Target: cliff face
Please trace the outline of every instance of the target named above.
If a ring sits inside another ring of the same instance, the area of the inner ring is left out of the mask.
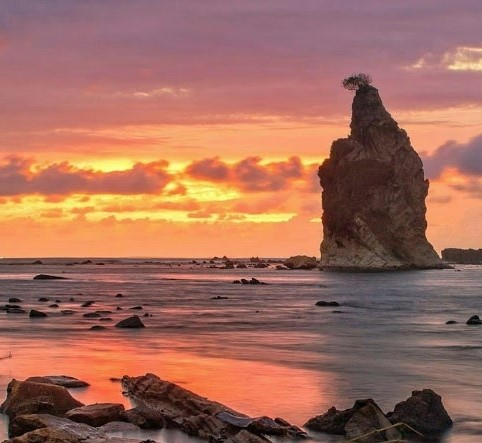
[[[421,160],[413,148],[405,131],[399,128],[397,123],[385,109],[377,89],[371,86],[362,86],[357,90],[352,107],[351,135],[347,138],[336,140],[332,145],[329,159],[324,161],[318,172],[322,188],[323,222],[324,237],[321,246],[321,267],[345,270],[382,270],[419,268],[424,269],[445,267],[424,234],[427,226],[425,216],[426,210],[425,201],[430,183],[425,179]]]

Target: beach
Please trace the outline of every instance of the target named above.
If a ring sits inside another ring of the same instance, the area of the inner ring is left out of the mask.
[[[454,269],[370,274],[275,269],[274,263],[266,268],[255,268],[245,259],[246,269],[220,269],[222,262],[210,263],[209,259],[119,259],[102,258],[83,265],[84,259],[41,259],[42,264],[32,265],[33,259],[2,260],[0,267],[0,302],[5,305],[14,296],[25,310],[38,309],[49,314],[44,318],[29,318],[28,314],[0,314],[0,356],[11,357],[0,360],[0,396],[3,400],[9,380],[38,375],[69,375],[87,381],[91,387],[70,390],[74,397],[87,404],[97,402],[120,402],[129,408],[130,400],[123,396],[120,384],[109,379],[151,373],[251,416],[281,417],[299,426],[334,405],[339,409],[350,408],[356,399],[373,398],[386,413],[417,389],[431,388],[441,396],[455,426],[442,441],[452,443],[479,442],[482,434],[479,361],[482,353],[480,342],[482,328],[464,324],[472,314],[482,314],[482,266],[458,266]],[[118,329],[115,323],[134,314],[139,316],[146,327],[142,329]],[[179,433],[162,432],[150,437],[162,441],[180,441],[187,438]],[[233,280],[254,277],[266,285],[233,284]],[[65,280],[32,280],[39,273],[65,277]],[[321,301],[338,301],[339,307],[314,306]],[[316,440],[328,442],[342,440],[324,435],[314,435]],[[86,318],[83,314],[96,311],[103,312],[99,318]],[[6,421],[3,415],[1,437],[6,438]],[[104,330],[91,330],[92,325],[103,325]],[[64,315],[61,310],[73,310],[74,314]],[[87,301],[94,301],[90,307],[81,307]],[[444,324],[453,319],[457,324]]]

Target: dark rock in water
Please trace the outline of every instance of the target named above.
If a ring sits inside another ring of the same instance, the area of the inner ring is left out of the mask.
[[[258,285],[262,283],[257,279],[253,277],[249,282],[250,284],[254,284]]]
[[[32,262],[32,265],[41,265],[44,263],[40,260],[34,260],[36,261]]]
[[[44,274],[39,274],[33,277],[34,280],[54,280],[67,279],[64,277],[56,276]]]
[[[352,110],[351,133],[348,138],[336,140],[332,145],[329,159],[324,161],[318,173],[323,191],[322,195],[323,215],[323,241],[321,245],[321,265],[322,269],[345,270],[389,270],[447,268],[426,238],[425,199],[428,192],[429,183],[424,177],[422,161],[413,148],[407,135],[385,109],[376,88],[369,85],[361,85],[354,96]]]
[[[398,403],[395,407],[393,413],[387,414],[389,420],[393,423],[403,422],[426,436],[430,436],[439,435],[448,430],[452,425],[452,421],[444,407],[440,396],[430,389],[425,389],[421,391],[413,391],[411,396],[405,401]]]
[[[122,328],[144,328],[145,326],[137,315],[133,315],[135,316],[132,316],[122,320],[115,325],[115,327]]]
[[[90,330],[98,331],[107,329],[103,326],[99,325],[94,325],[90,327]]]
[[[14,379],[9,384],[7,390],[7,398],[0,407],[0,411],[7,414],[11,420],[18,415],[44,413],[55,415],[62,415],[69,410],[84,405],[72,397],[66,388],[47,384],[22,381],[18,381]]]
[[[241,284],[241,281],[239,280],[235,280],[231,283],[234,284]]]
[[[47,302],[51,299],[44,297],[42,297],[37,300],[40,302]]]
[[[86,260],[80,263],[82,265],[86,265],[94,263],[89,259],[87,260]]]
[[[125,410],[123,404],[111,403],[98,403],[84,406],[69,410],[65,415],[67,419],[80,423],[84,423],[94,427],[98,427],[113,421],[120,421]]]
[[[457,324],[458,322],[454,320],[450,320],[445,323],[445,324],[449,325],[453,324]]]
[[[228,299],[228,297],[226,296],[215,296],[210,298],[212,299],[210,300],[221,300]]]
[[[328,411],[321,415],[316,416],[308,420],[308,421],[304,426],[312,431],[323,432],[330,434],[343,435],[345,434],[345,426],[355,413],[369,404],[371,404],[378,407],[373,399],[365,399],[363,400],[356,400],[352,408],[340,411],[333,406]]]
[[[61,301],[60,299],[56,299],[55,302],[56,303],[58,304],[62,302]]]
[[[43,318],[49,316],[45,313],[34,309],[32,309],[29,314],[29,317],[34,318]]]
[[[110,314],[113,312],[110,310],[96,310],[95,312],[99,314],[104,315]]]
[[[266,443],[265,434],[293,437],[303,437],[307,434],[300,429],[282,420],[275,421],[268,417],[250,418],[224,405],[205,398],[172,383],[160,379],[152,373],[141,377],[122,377],[122,383],[128,395],[141,404],[146,405],[158,414],[162,414],[162,418],[158,416],[155,420],[159,423],[173,424],[189,435],[212,441],[217,441],[218,437],[222,435],[226,441],[252,443]],[[237,424],[233,425],[233,419]],[[142,416],[143,412],[138,413]]]
[[[121,293],[119,293],[114,296],[117,298],[122,298],[123,296],[123,294]]]
[[[65,310],[61,310],[61,314],[66,315],[72,315],[76,312],[74,310],[66,309]]]
[[[109,317],[103,317],[105,318],[100,318],[99,321],[104,322],[109,322],[113,321],[113,319]]]
[[[290,257],[284,262],[284,266],[290,269],[294,269],[307,270],[316,268],[318,265],[316,257],[311,257],[304,255],[294,256]]]
[[[128,309],[133,310],[141,310],[144,308],[141,306],[133,306],[135,307],[131,307]]]
[[[250,284],[250,281],[246,279],[243,278],[240,280],[243,285],[248,284]]]
[[[62,375],[49,375],[43,376],[30,377],[24,381],[28,381],[38,383],[50,384],[58,386],[62,386],[66,388],[78,388],[91,386],[86,382],[78,379],[74,377]]]
[[[334,301],[318,301],[314,304],[317,306],[320,306],[337,307],[341,305],[338,302]]]
[[[96,302],[91,300],[89,301],[87,301],[82,304],[81,303],[81,307],[89,307],[91,306]]]
[[[16,307],[9,307],[6,309],[6,313],[9,314],[25,314],[26,312],[26,311],[20,308]]]
[[[478,315],[473,315],[467,320],[466,324],[469,325],[478,325],[482,324],[482,320],[480,319]]]
[[[100,318],[101,316],[101,314],[94,312],[89,312],[91,313],[87,313],[83,314],[83,317],[88,318]]]
[[[49,305],[50,308],[57,308],[60,306],[56,303]]]
[[[448,248],[441,251],[442,257],[445,260],[451,263],[464,264],[482,264],[482,249],[466,249]]]
[[[236,267],[236,268],[241,269],[246,269],[247,267],[247,265],[242,263],[240,265],[239,263]]]
[[[12,297],[14,298],[9,298],[8,302],[11,303],[21,303],[22,301],[21,299],[17,298]]]
[[[124,310],[119,306],[117,306],[116,309],[117,311],[122,310]]]

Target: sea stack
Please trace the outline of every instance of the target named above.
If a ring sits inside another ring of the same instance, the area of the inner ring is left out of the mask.
[[[342,85],[356,91],[352,106],[351,134],[347,138],[335,140],[331,147],[330,157],[322,163],[318,173],[322,187],[323,225],[323,240],[321,244],[321,268],[329,270],[362,271],[381,271],[415,269],[430,269],[446,267],[428,241],[425,234],[427,224],[425,199],[428,193],[429,183],[424,177],[422,161],[411,145],[409,137],[385,109],[377,89],[369,84],[371,80],[365,74],[347,78]],[[350,79],[352,88],[345,85]]]

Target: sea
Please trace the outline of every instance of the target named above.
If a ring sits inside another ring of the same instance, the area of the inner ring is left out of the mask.
[[[131,408],[131,401],[123,395],[118,379],[124,375],[136,376],[151,373],[250,416],[281,417],[301,427],[311,417],[324,413],[332,406],[341,409],[350,408],[356,399],[373,398],[385,412],[392,411],[395,404],[408,398],[413,390],[431,388],[440,395],[455,425],[440,441],[446,443],[480,443],[482,438],[482,326],[466,326],[467,319],[474,314],[482,315],[482,266],[455,265],[455,269],[383,273],[338,273],[315,270],[294,270],[278,269],[281,260],[270,259],[266,268],[258,268],[248,259],[239,259],[247,268],[224,269],[221,259],[134,259],[88,258],[4,259],[0,261],[0,307],[13,297],[21,299],[20,305],[28,314],[9,314],[0,310],[0,402],[6,397],[6,387],[11,380],[44,375],[68,375],[87,381],[89,388],[71,389],[72,395],[84,403],[117,402]],[[194,441],[179,432],[163,430],[137,436],[165,443],[185,443]],[[121,329],[114,326],[119,320],[138,314],[145,325],[144,329]],[[343,438],[310,433],[317,442],[341,442]],[[7,417],[0,414],[0,439],[7,439]],[[47,318],[28,318],[30,308],[48,313]],[[254,278],[266,284],[232,284],[242,278]],[[39,274],[62,276],[64,280],[33,280]],[[105,310],[101,318],[85,318],[84,313]],[[316,306],[316,301],[336,301],[341,306]],[[91,330],[93,325],[103,325],[105,330]],[[89,307],[80,307],[86,301],[95,302]],[[74,314],[64,315],[61,310],[73,310]]]

